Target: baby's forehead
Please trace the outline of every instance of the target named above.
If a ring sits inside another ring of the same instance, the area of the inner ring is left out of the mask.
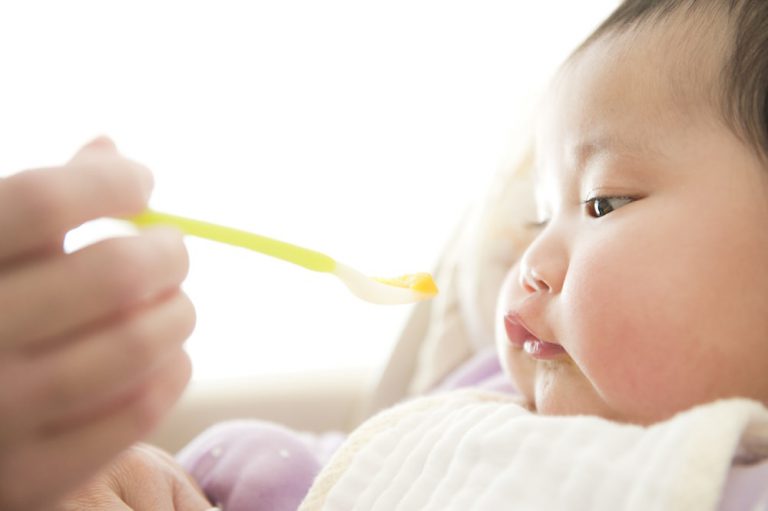
[[[722,70],[733,45],[733,34],[728,17],[717,10],[704,8],[693,11],[681,10],[663,17],[652,18],[606,32],[581,48],[566,61],[554,81],[555,89],[567,89],[585,80],[594,85],[595,73],[605,80],[600,84],[605,88],[612,87],[611,93],[619,102],[646,100],[649,108],[655,106],[666,112],[697,114],[706,107],[711,107],[718,111],[722,99],[723,83]]]
[[[728,46],[728,34],[723,21],[702,19],[692,21],[671,17],[662,21],[628,28],[604,34],[580,49],[562,66],[545,97],[538,121],[537,144],[546,136],[568,142],[569,150],[591,150],[590,145],[604,141],[642,150],[652,145],[653,139],[665,139],[669,134],[664,131],[684,129],[694,121],[720,122],[721,88],[720,76]],[[720,23],[719,37],[712,25]]]

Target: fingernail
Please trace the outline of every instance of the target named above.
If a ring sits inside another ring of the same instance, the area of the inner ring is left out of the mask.
[[[100,135],[89,142],[84,146],[90,148],[101,148],[106,149],[117,150],[116,146],[112,139],[104,135]]]
[[[177,227],[169,225],[151,225],[144,229],[145,235],[158,239],[161,242],[171,242],[176,243],[184,238],[184,233]]]

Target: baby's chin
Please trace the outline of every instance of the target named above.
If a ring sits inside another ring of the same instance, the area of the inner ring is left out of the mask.
[[[527,407],[539,414],[557,416],[590,415],[621,422],[644,423],[650,422],[627,415],[613,408],[607,403],[574,361],[567,356],[553,360],[535,360],[521,350],[513,348],[504,340],[497,343],[498,351],[502,367],[523,397]]]
[[[572,360],[546,361],[534,361],[524,355],[521,359],[512,361],[508,368],[514,381],[530,406],[539,414],[557,416],[591,415],[622,422],[636,422],[619,413],[606,403]]]
[[[569,391],[565,392],[560,392],[556,389],[549,389],[543,392],[535,392],[533,399],[534,405],[536,412],[542,415],[561,416],[587,415],[600,417],[612,420],[620,420],[624,419],[600,400],[588,395],[580,395],[574,392]]]
[[[623,396],[614,392],[608,400],[598,386],[593,384],[574,360],[568,356],[552,360],[536,360],[527,355],[521,350],[509,347],[507,342],[497,344],[501,364],[505,372],[522,396],[526,407],[538,414],[553,416],[572,416],[579,415],[594,416],[617,422],[645,425],[649,425],[666,420],[695,403],[662,408],[656,400],[641,399],[641,396]]]

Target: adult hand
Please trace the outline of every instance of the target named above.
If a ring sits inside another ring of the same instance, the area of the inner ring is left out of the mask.
[[[0,180],[0,418],[0,508],[7,511],[44,509],[91,477],[113,457],[150,431],[182,392],[190,376],[190,363],[181,346],[194,327],[194,308],[179,288],[188,270],[187,254],[178,231],[167,229],[148,230],[136,236],[104,240],[67,255],[62,248],[66,232],[92,218],[128,216],[144,210],[152,187],[152,175],[146,168],[120,156],[111,141],[100,137],[80,150],[69,163],[61,167],[30,170]]]
[[[202,511],[212,509],[211,505],[193,480],[170,455],[159,449],[149,445],[139,444],[128,449],[104,471],[66,499],[57,511]]]

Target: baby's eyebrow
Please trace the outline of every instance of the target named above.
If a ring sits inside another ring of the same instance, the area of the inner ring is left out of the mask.
[[[627,137],[612,133],[610,134],[591,138],[577,142],[571,150],[578,170],[582,170],[589,166],[591,160],[602,155],[608,154],[631,159],[639,159],[660,158],[663,153],[659,147],[646,137]]]

